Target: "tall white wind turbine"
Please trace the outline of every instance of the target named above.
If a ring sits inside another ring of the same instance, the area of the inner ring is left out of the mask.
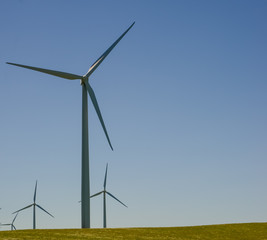
[[[104,186],[104,190],[95,194],[91,196],[91,198],[99,195],[103,193],[103,228],[106,228],[107,226],[106,209],[106,194],[107,194],[126,207],[127,207],[127,206],[114,196],[106,190],[107,175],[108,165],[107,163],[106,168],[104,181],[103,188]]]
[[[36,229],[36,206],[45,212],[49,215],[54,218],[54,216],[52,215],[39,205],[36,202],[36,196],[37,186],[37,182],[36,180],[34,195],[33,199],[33,203],[19,210],[14,212],[13,214],[15,213],[19,213],[19,212],[28,208],[33,207],[33,229]]]
[[[63,78],[70,80],[80,79],[82,87],[82,152],[81,157],[82,161],[81,192],[81,202],[82,200],[81,209],[81,228],[90,228],[90,189],[89,166],[89,156],[88,133],[88,107],[87,92],[88,92],[103,129],[110,147],[113,150],[103,119],[98,104],[95,94],[88,81],[89,77],[97,68],[119,42],[132,27],[136,23],[134,22],[99,58],[95,61],[89,69],[87,73],[84,76],[64,72],[46,69],[13,63],[7,62],[9,64],[41,72]]]
[[[13,219],[11,223],[4,224],[0,224],[0,226],[11,226],[11,230],[15,230],[14,229],[16,230],[16,228],[14,224],[15,221],[17,217],[18,213],[17,213]]]

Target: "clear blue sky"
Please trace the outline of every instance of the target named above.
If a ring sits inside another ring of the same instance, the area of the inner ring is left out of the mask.
[[[174,1],[125,0],[109,1],[14,1],[2,0],[0,4],[0,167],[0,222],[10,222],[14,216],[10,214],[32,202],[35,180],[38,179],[37,202],[55,216],[54,220],[41,211],[37,211],[37,228],[79,228],[80,223],[81,145],[81,89],[79,81],[70,81],[5,64],[6,61],[59,70],[81,75],[86,73],[89,67],[132,22],[136,21],[135,25],[94,73],[90,80],[95,92],[115,151],[111,152],[91,102],[89,108],[91,194],[102,190],[105,166],[109,162],[107,189],[130,207],[124,208],[112,199],[107,201],[108,227],[178,226],[246,222],[259,222],[267,220],[267,124],[267,85],[267,1],[223,1]],[[102,227],[102,197],[92,199],[91,227]],[[19,215],[15,224],[18,229],[32,228],[32,210],[28,209]]]

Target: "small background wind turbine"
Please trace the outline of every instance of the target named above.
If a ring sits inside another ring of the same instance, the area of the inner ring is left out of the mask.
[[[106,209],[106,194],[107,194],[113,198],[124,206],[127,207],[127,206],[114,196],[110,193],[107,191],[106,191],[107,175],[108,165],[107,163],[106,168],[104,182],[104,186],[103,184],[104,190],[95,194],[90,197],[91,198],[92,198],[99,195],[103,193],[103,227],[106,228],[107,226]]]
[[[15,228],[14,223],[17,217],[18,213],[17,213],[13,219],[11,223],[4,224],[0,224],[0,226],[11,226],[11,230],[15,230],[14,229],[16,230],[16,226]]]
[[[17,213],[28,208],[33,207],[33,229],[36,229],[36,206],[45,212],[49,215],[54,218],[54,216],[52,215],[43,208],[40,205],[36,204],[36,198],[37,186],[37,182],[36,180],[34,195],[33,199],[33,203],[19,210],[14,212],[14,213],[12,214]]]
[[[81,208],[81,228],[90,228],[90,186],[89,167],[89,163],[88,124],[88,107],[87,92],[88,92],[105,134],[110,147],[113,150],[100,110],[95,94],[92,88],[89,83],[89,78],[91,75],[109,54],[113,49],[132,27],[135,23],[134,21],[129,28],[98,58],[91,66],[86,74],[82,76],[80,75],[47,69],[36,67],[29,66],[15,63],[7,62],[7,64],[25,68],[63,78],[70,80],[80,79],[82,87],[82,152],[81,156],[82,162],[82,173],[81,180],[82,178],[81,189],[81,201],[82,199]]]

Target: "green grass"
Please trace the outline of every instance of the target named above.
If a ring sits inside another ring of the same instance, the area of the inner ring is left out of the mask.
[[[182,240],[267,240],[267,223],[246,223],[244,224],[236,224],[214,225],[205,226],[183,227],[150,228],[133,228],[111,229],[74,229],[32,230],[2,231],[0,231],[0,240],[16,240],[18,239],[33,240],[47,239],[52,240],[71,240],[94,239],[102,240],[118,239],[137,240],[141,239],[148,240],[156,239],[163,240],[171,240],[175,239]]]

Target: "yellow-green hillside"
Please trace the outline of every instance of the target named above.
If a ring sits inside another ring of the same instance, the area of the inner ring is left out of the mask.
[[[64,229],[42,230],[28,230],[6,231],[0,231],[0,239],[9,240],[23,239],[24,240],[38,240],[42,239],[57,240],[65,239],[69,240],[94,239],[99,239],[103,240],[116,239],[139,240],[143,239],[148,240],[156,239],[163,240],[170,240],[174,239],[183,240],[253,240],[267,240],[267,223],[246,223],[244,224],[236,224],[214,225],[205,226],[183,227],[153,228],[133,228],[111,229]]]

